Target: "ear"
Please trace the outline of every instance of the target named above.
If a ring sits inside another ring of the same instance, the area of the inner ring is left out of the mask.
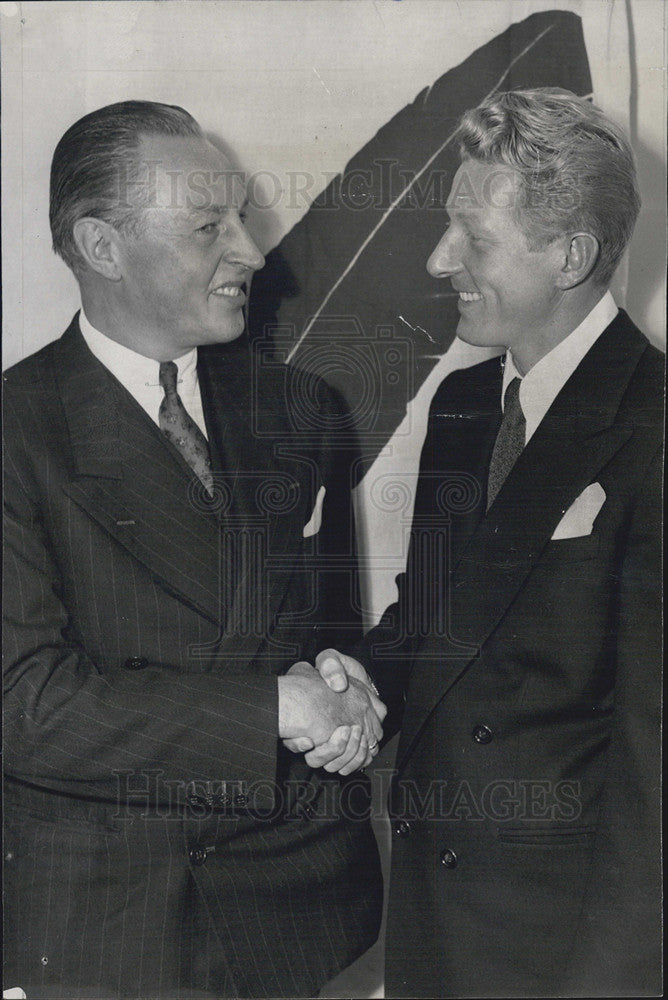
[[[76,221],[73,227],[73,236],[80,254],[91,269],[109,280],[118,281],[122,278],[117,243],[118,235],[113,226],[101,220],[91,217],[86,217]]]
[[[566,237],[561,269],[558,276],[557,283],[558,287],[564,290],[577,286],[587,279],[592,273],[600,254],[600,245],[598,239],[590,233],[583,232],[570,235]]]

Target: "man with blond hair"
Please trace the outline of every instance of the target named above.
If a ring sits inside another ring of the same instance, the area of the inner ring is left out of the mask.
[[[640,207],[632,151],[622,131],[591,103],[562,90],[498,93],[464,115],[456,136],[461,158],[447,204],[449,222],[426,267],[436,279],[449,278],[459,301],[458,337],[469,343],[500,348],[504,355],[449,376],[434,395],[422,458],[408,571],[400,585],[400,597],[359,654],[393,712],[406,700],[390,806],[394,832],[386,953],[388,997],[503,997],[653,995],[660,992],[660,545],[663,358],[612,298],[609,284],[630,237]],[[348,674],[363,676],[354,659],[341,657]]]

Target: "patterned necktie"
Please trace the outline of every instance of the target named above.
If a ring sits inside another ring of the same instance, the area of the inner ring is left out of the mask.
[[[159,425],[161,430],[182,456],[202,482],[209,494],[213,495],[213,479],[208,444],[205,437],[197,425],[187,412],[176,389],[178,369],[174,361],[160,363],[159,380],[165,394],[159,409]]]
[[[521,379],[515,376],[507,386],[504,399],[504,415],[496,439],[490,463],[488,481],[487,510],[491,506],[501,487],[524,447],[526,434],[526,423],[519,397]]]

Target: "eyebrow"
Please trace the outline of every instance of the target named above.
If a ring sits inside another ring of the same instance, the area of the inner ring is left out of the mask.
[[[475,226],[476,230],[483,235],[493,235],[492,231],[485,225],[476,209],[466,208],[457,208],[451,205],[451,207],[456,214],[468,228]],[[448,219],[452,222],[453,217],[450,211],[446,205],[445,210]]]
[[[233,206],[216,204],[200,206],[195,206],[189,209],[189,215],[194,218],[203,214],[216,214],[220,216],[231,210],[235,210]],[[240,212],[244,211],[248,206],[250,198],[246,197],[243,202],[236,210]]]

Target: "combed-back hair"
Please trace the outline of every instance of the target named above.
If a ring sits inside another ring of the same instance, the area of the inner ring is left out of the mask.
[[[137,152],[141,138],[147,135],[186,136],[202,136],[202,130],[193,117],[180,107],[147,101],[131,100],[106,106],[88,114],[71,126],[60,139],[53,156],[50,183],[50,223],[54,250],[76,274],[82,269],[83,262],[73,237],[73,228],[76,221],[85,217],[93,217],[109,223],[122,232],[137,232],[141,217],[138,207],[150,197],[149,185],[138,161]]]
[[[589,232],[598,239],[600,251],[592,276],[597,284],[608,284],[630,239],[640,208],[640,201],[633,152],[625,133],[589,100],[555,87],[494,94],[462,117],[455,137],[462,160],[470,158],[491,164],[502,164],[516,171],[520,178],[516,216],[532,249],[540,249],[560,235],[570,232]]]

